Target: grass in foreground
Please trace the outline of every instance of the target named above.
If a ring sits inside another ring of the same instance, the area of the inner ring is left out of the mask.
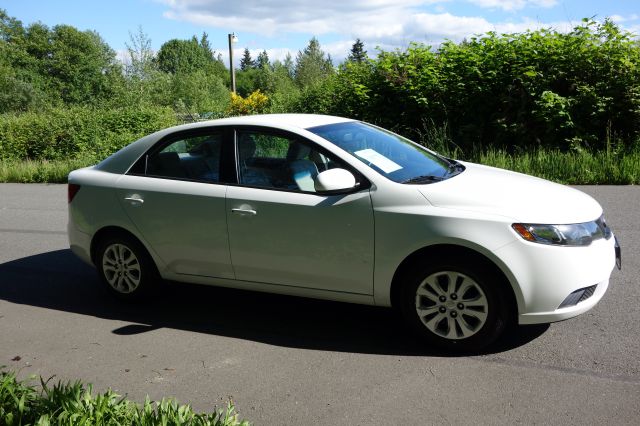
[[[28,382],[17,380],[15,373],[0,369],[0,424],[9,426],[26,425],[46,426],[51,425],[84,425],[123,426],[127,425],[152,426],[158,425],[221,426],[249,426],[248,421],[240,421],[230,402],[225,410],[219,410],[209,414],[195,414],[189,405],[180,405],[172,399],[164,399],[159,402],[152,402],[147,399],[141,406],[122,397],[109,390],[102,394],[93,394],[91,385],[85,385],[78,381],[74,383],[57,383],[51,387],[40,377],[41,387],[40,391]]]
[[[534,151],[512,154],[498,150],[479,151],[466,156],[447,152],[445,148],[443,155],[519,172],[566,184],[582,184],[619,185],[640,184],[640,150],[624,153],[616,153],[604,151],[594,152],[565,152],[539,149]],[[97,159],[89,158],[52,161],[0,161],[0,182],[33,183],[66,183],[69,171],[97,163]]]

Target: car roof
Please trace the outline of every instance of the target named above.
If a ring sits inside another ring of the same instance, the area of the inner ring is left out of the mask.
[[[232,117],[216,120],[202,122],[196,124],[210,125],[215,123],[217,125],[227,124],[232,125],[269,125],[281,127],[296,127],[301,129],[305,129],[318,126],[342,122],[353,121],[351,119],[327,115],[311,114],[266,114],[262,115],[256,115]]]
[[[135,161],[154,144],[165,136],[176,132],[216,126],[237,126],[241,125],[250,126],[269,126],[285,130],[296,131],[329,124],[355,121],[351,119],[327,115],[311,114],[265,114],[263,115],[255,115],[232,117],[185,124],[164,129],[133,142],[95,166],[95,169],[111,173],[125,173],[131,165]]]

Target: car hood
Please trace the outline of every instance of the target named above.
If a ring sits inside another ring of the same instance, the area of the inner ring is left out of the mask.
[[[444,181],[432,184],[419,186],[419,191],[434,206],[486,213],[509,217],[519,222],[528,223],[563,224],[588,222],[597,219],[602,213],[602,209],[598,202],[586,194],[578,190],[542,179],[501,169],[463,162],[467,169],[460,174]]]

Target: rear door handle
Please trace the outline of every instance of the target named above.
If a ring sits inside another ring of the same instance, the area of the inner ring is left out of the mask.
[[[231,211],[234,213],[242,215],[256,215],[257,213],[257,211],[252,209],[234,208]]]

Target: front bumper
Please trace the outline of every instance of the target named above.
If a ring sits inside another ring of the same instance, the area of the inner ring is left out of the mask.
[[[604,280],[606,281],[599,282],[593,295],[587,299],[572,306],[557,309],[547,312],[536,312],[520,314],[519,317],[519,324],[534,324],[555,322],[571,318],[581,314],[593,308],[601,299],[604,295],[609,285],[609,280]]]
[[[586,247],[563,247],[546,245],[524,241],[518,241],[499,249],[496,253],[508,266],[512,274],[513,286],[518,304],[518,323],[523,324],[533,324],[560,321],[576,316],[587,311],[597,304],[604,295],[609,285],[609,279],[619,253],[616,249],[617,240],[613,237],[607,240],[601,239]],[[576,304],[560,307],[572,292],[597,285],[592,295]]]

